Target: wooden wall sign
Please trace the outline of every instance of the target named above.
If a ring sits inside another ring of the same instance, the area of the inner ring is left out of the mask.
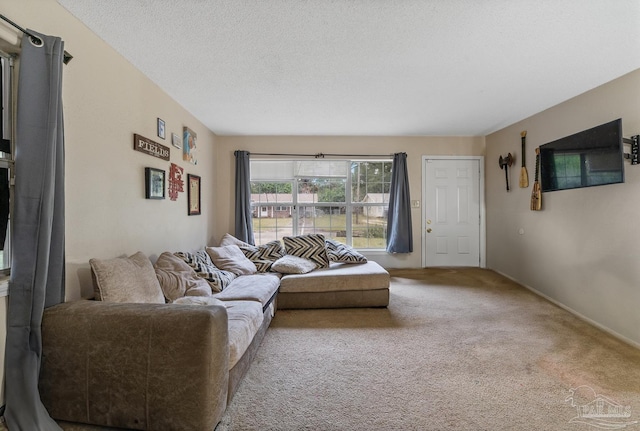
[[[134,150],[139,151],[152,156],[168,161],[170,160],[170,148],[159,143],[155,142],[140,135],[134,133],[133,146]]]

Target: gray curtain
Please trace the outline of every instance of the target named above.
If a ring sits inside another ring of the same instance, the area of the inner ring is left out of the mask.
[[[413,251],[412,230],[411,209],[407,165],[406,161],[407,153],[395,153],[392,166],[392,175],[390,189],[387,228],[387,252],[392,253],[410,253]]]
[[[235,191],[235,237],[247,243],[254,244],[254,238],[252,224],[251,197],[250,182],[250,155],[248,151],[237,151],[234,153],[236,158]]]
[[[63,42],[58,38],[38,34],[44,45],[37,48],[28,38],[23,36],[18,87],[15,171],[14,213],[12,233],[13,253],[9,286],[8,326],[5,358],[6,420],[10,430],[61,430],[51,418],[40,400],[38,385],[42,350],[41,323],[44,308],[64,301],[64,152],[61,89],[62,82]]]

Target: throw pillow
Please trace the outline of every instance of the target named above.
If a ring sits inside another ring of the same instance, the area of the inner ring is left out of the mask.
[[[321,268],[325,268],[329,267],[329,261],[326,250],[325,239],[322,234],[308,234],[294,237],[283,237],[284,246],[287,254],[305,258],[311,260],[316,263],[317,267]]]
[[[204,249],[196,252],[177,252],[173,254],[180,258],[193,268],[199,277],[204,278],[209,284],[213,292],[220,292],[232,282],[237,276],[231,272],[218,269],[213,263]]]
[[[239,239],[228,233],[226,233],[222,238],[220,244],[220,246],[234,245],[243,246],[251,246],[251,244],[244,242]]]
[[[244,245],[239,246],[240,249],[248,259],[252,261],[260,273],[265,273],[270,271],[274,262],[285,255],[285,251],[280,241],[275,240],[266,244],[258,246]]]
[[[220,292],[226,288],[231,282],[237,278],[236,274],[229,271],[219,270],[221,269],[217,269],[210,273],[206,279],[214,293]]]
[[[271,267],[274,262],[286,254],[281,242],[279,240],[275,240],[263,245],[255,246],[242,241],[227,233],[223,236],[220,246],[237,245],[241,249],[245,256],[255,264],[258,272],[263,273],[271,271]]]
[[[257,272],[256,266],[247,258],[237,245],[228,245],[221,247],[207,247],[206,250],[215,265],[220,269],[231,272],[237,275],[246,275],[253,274]]]
[[[211,296],[212,292],[211,288],[208,282],[196,274],[195,270],[180,258],[169,252],[164,252],[159,257],[154,266],[155,272],[165,297],[170,303],[184,296]]]
[[[110,259],[106,260],[93,258],[89,261],[92,271],[96,299],[101,301],[127,303],[165,303],[165,299],[151,262],[141,251],[129,257]]]
[[[304,274],[310,272],[316,268],[316,263],[308,259],[303,258],[291,255],[285,255],[272,264],[272,269],[283,274]]]
[[[330,261],[334,262],[351,263],[366,263],[367,259],[366,257],[348,245],[340,243],[332,239],[325,239],[327,253]]]

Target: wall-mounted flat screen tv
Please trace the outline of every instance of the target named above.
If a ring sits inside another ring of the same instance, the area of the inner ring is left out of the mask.
[[[624,183],[624,165],[622,123],[621,118],[584,131],[556,140],[540,146],[540,172],[541,190],[545,192],[618,183]]]

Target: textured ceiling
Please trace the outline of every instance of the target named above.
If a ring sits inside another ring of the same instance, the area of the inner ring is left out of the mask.
[[[280,0],[266,1],[196,0],[57,0],[215,133],[221,135],[486,135],[640,67],[640,0]]]

